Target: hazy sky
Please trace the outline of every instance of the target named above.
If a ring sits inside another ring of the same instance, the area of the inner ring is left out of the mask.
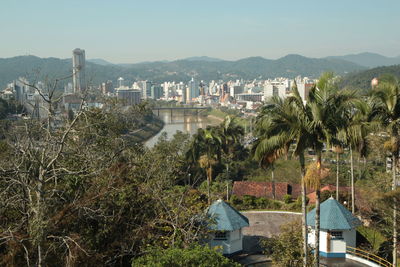
[[[70,57],[73,49],[78,47],[85,49],[87,58],[102,58],[115,63],[128,63],[144,61],[167,60],[203,55],[227,59],[235,59],[252,56],[262,56],[268,58],[278,58],[287,54],[295,53],[311,57],[321,57],[331,55],[339,55],[369,51],[389,56],[400,56],[400,0],[295,0],[291,1],[279,0],[161,0],[157,1],[111,0],[0,0],[0,57],[9,57],[29,54],[44,57]]]

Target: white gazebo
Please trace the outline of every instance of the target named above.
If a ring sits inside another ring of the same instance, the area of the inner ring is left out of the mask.
[[[217,200],[210,206],[207,212],[208,217],[210,220],[209,224],[209,228],[211,231],[211,236],[208,244],[212,247],[222,247],[223,251],[222,250],[223,254],[228,255],[236,253],[243,250],[243,242],[242,227],[249,227],[249,222],[247,218],[227,203],[222,200]]]
[[[346,258],[346,247],[356,247],[356,232],[355,228],[361,224],[360,220],[352,215],[353,214],[337,201],[331,197],[329,199],[321,203],[320,208],[320,255],[324,257],[341,258]],[[311,228],[308,237],[308,242],[311,247],[315,247],[315,208],[307,214],[307,225]]]

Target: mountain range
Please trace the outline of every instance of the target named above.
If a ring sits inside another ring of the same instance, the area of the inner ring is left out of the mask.
[[[86,76],[89,83],[96,85],[107,80],[111,80],[116,83],[118,77],[123,77],[127,84],[137,80],[150,80],[158,83],[166,81],[187,81],[194,77],[199,80],[214,80],[257,79],[264,79],[278,77],[287,77],[292,78],[298,76],[318,77],[323,71],[332,71],[340,75],[368,69],[377,65],[391,65],[400,62],[400,57],[390,58],[370,53],[363,53],[358,55],[336,56],[321,58],[312,58],[291,54],[275,60],[268,59],[261,57],[252,57],[231,61],[203,56],[171,61],[145,62],[133,64],[114,64],[99,58],[87,60],[86,69]],[[64,77],[70,75],[72,70],[72,64],[71,59],[47,58],[41,58],[34,56],[19,56],[10,58],[0,58],[0,89],[4,88],[6,84],[23,75],[30,80],[41,80],[48,78]],[[71,81],[66,79],[63,83]]]
[[[388,57],[380,55],[380,54],[365,52],[366,53],[355,54],[351,54],[343,56],[336,56],[326,57],[328,58],[332,58],[344,60],[366,67],[371,68],[382,66],[386,66],[400,64],[400,56],[394,57]]]

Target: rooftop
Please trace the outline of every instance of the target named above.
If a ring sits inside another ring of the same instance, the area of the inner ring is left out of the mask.
[[[321,203],[320,208],[320,225],[321,229],[332,230],[348,230],[353,229],[361,224],[360,220],[353,215],[353,214],[337,201],[331,197],[325,201]],[[315,218],[316,208],[310,211],[307,215],[307,225],[315,227]]]
[[[240,229],[244,227],[249,227],[249,220],[242,214],[227,203],[222,200],[218,200],[214,202],[209,208],[207,214],[213,221],[209,227],[211,230],[222,231],[232,231]]]

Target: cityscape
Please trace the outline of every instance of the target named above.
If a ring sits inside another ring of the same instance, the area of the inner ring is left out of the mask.
[[[323,2],[319,1],[200,1],[60,1],[42,0],[25,2],[5,0],[0,11],[1,35],[0,56],[0,266],[34,266],[209,267],[243,266],[248,267],[399,267],[400,147],[400,37],[398,33],[400,1],[389,0],[378,4],[372,0]]]
[[[157,84],[147,80],[143,81],[136,81],[131,84],[126,83],[123,77],[119,77],[116,81],[107,80],[98,85],[91,85],[85,78],[85,50],[77,48],[72,51],[72,82],[68,82],[64,87],[62,106],[66,111],[70,110],[75,111],[79,108],[83,93],[91,96],[85,102],[86,107],[102,107],[101,99],[105,97],[118,99],[127,106],[136,105],[149,99],[155,100],[172,101],[182,105],[221,106],[246,112],[256,111],[266,99],[276,96],[284,98],[290,94],[292,87],[296,85],[301,97],[305,102],[310,90],[317,80],[299,76],[294,79],[279,77],[274,79],[246,81],[242,79],[225,81],[220,80],[216,81],[212,80],[208,82],[192,78],[190,81],[167,81]],[[1,92],[1,97],[6,100],[13,98],[26,108],[32,114],[46,114],[40,110],[45,110],[46,98],[49,90],[43,81],[37,81],[36,88],[32,87],[26,77],[20,77],[7,85]]]

